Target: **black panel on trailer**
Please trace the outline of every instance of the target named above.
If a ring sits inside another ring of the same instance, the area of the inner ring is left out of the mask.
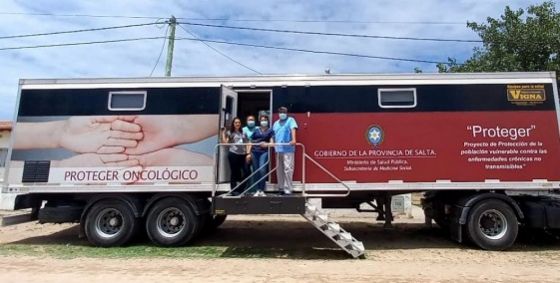
[[[194,87],[192,88],[155,88],[133,89],[128,88],[124,89],[56,89],[34,90],[22,90],[18,116],[52,116],[97,115],[116,115],[139,114],[149,115],[176,114],[216,114],[219,110],[220,88],[202,88]],[[147,91],[147,97],[146,108],[140,111],[112,111],[108,109],[109,92],[113,91]]]
[[[507,84],[458,84],[456,85],[397,85],[375,86],[311,86],[307,87],[299,86],[278,87],[274,89],[273,110],[281,106],[287,106],[292,113],[315,112],[334,113],[357,112],[410,112],[412,109],[381,108],[378,104],[378,89],[392,89],[415,88],[418,103],[413,112],[460,111],[516,111],[527,110],[507,101]],[[548,99],[542,103],[532,106],[530,110],[555,110],[554,99]],[[552,95],[554,87],[550,84],[544,84],[546,95]]]

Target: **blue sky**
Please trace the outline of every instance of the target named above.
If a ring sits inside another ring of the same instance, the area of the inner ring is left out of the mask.
[[[318,20],[389,21],[397,22],[422,21],[453,22],[482,21],[488,16],[498,17],[506,5],[516,8],[526,7],[543,1],[476,1],[458,0],[454,1],[434,0],[305,1],[297,0],[271,1],[262,0],[180,1],[97,0],[93,1],[1,0],[0,12],[142,16],[198,18]],[[126,43],[4,51],[0,51],[0,120],[12,119],[16,99],[18,78],[149,77],[162,45],[162,40],[147,40]],[[453,56],[460,61],[469,57],[475,44],[422,42],[331,37],[242,31],[202,27],[188,27],[190,31],[202,38],[295,48],[441,61]],[[301,53],[213,44],[215,48],[258,71],[267,74],[320,74],[328,67],[334,73],[411,73],[416,66],[427,72],[436,72],[434,64],[413,63]],[[328,32],[399,36],[477,39],[477,35],[463,25],[373,24],[306,23],[286,22],[201,22],[207,23]],[[0,15],[0,36],[59,31],[152,22],[152,19],[139,19]],[[199,42],[176,41],[173,76],[207,75],[211,76],[248,75],[252,72],[224,58]],[[162,25],[96,32],[17,39],[0,39],[0,48],[6,47],[158,36],[163,36],[165,29]],[[153,76],[163,76],[164,54]],[[177,37],[190,37],[183,30],[177,29]]]

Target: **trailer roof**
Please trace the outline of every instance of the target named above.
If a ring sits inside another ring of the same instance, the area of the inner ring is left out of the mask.
[[[204,77],[200,76],[180,77],[157,77],[103,78],[76,78],[54,79],[20,79],[19,83],[23,89],[62,88],[90,88],[95,87],[99,88],[122,87],[174,87],[191,85],[198,86],[218,86],[223,85],[236,87],[241,86],[250,87],[296,85],[323,85],[368,84],[425,84],[446,82],[456,84],[472,83],[478,81],[482,83],[550,83],[556,80],[556,74],[552,72],[509,72],[505,73],[456,73],[382,74],[346,74],[324,75],[277,75]]]

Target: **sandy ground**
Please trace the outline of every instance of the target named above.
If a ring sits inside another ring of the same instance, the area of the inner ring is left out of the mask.
[[[451,242],[435,224],[433,229],[424,226],[420,211],[416,207],[413,219],[404,218],[398,219],[394,229],[385,231],[379,223],[374,223],[372,214],[358,214],[346,211],[334,213],[342,225],[365,244],[367,251],[367,259],[361,260],[348,259],[317,231],[298,216],[233,216],[215,233],[193,244],[203,246],[228,246],[224,258],[212,259],[131,258],[125,259],[101,258],[86,258],[60,259],[47,256],[22,256],[18,255],[0,256],[0,282],[151,282],[177,281],[198,282],[328,282],[336,281],[357,282],[387,281],[392,282],[409,282],[413,280],[421,282],[560,282],[560,242],[551,237],[522,235],[515,246],[508,252],[489,252]],[[77,238],[78,226],[69,224],[50,224],[42,225],[30,223],[0,228],[0,244],[10,243],[44,245],[58,244],[87,245],[85,241]],[[279,250],[274,256],[256,259],[228,257],[227,253],[233,254],[240,249],[258,254],[262,250]]]

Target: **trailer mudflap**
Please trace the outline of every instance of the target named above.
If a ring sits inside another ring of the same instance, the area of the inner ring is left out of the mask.
[[[463,243],[463,225],[466,223],[461,223],[461,220],[460,215],[462,215],[463,211],[463,210],[468,209],[468,207],[458,206],[460,205],[455,205],[451,207],[451,215],[449,218],[449,230],[450,236],[451,238],[459,243]]]

